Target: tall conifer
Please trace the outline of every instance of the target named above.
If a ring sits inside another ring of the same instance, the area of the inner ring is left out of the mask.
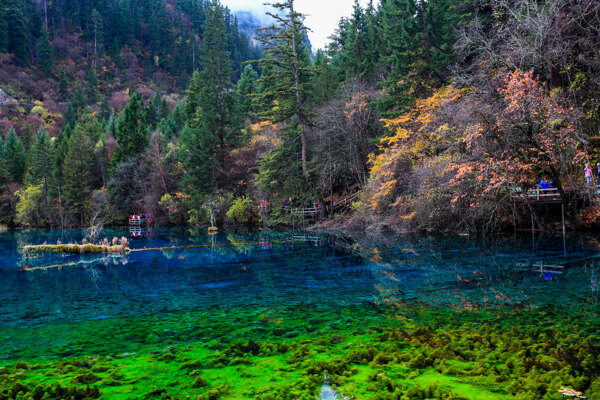
[[[293,142],[300,138],[301,166],[302,173],[306,178],[308,174],[307,153],[308,143],[306,133],[306,129],[310,119],[310,113],[305,100],[305,87],[308,80],[313,71],[310,65],[308,52],[305,39],[306,29],[303,25],[304,16],[296,11],[294,7],[294,0],[287,0],[277,3],[271,4],[278,12],[268,13],[277,23],[267,28],[262,28],[258,39],[263,45],[265,57],[258,62],[264,67],[272,67],[269,74],[262,77],[260,81],[265,89],[257,96],[256,101],[261,102],[269,107],[259,115],[276,123],[284,122],[288,124],[288,141]]]
[[[124,161],[132,157],[137,157],[142,154],[149,142],[148,131],[145,121],[145,115],[143,107],[142,100],[136,92],[131,98],[129,103],[125,108],[117,126],[116,137],[119,146],[117,148],[111,161],[113,167],[120,162]]]
[[[6,163],[6,167],[10,175],[10,178],[12,182],[22,183],[24,177],[26,166],[26,154],[25,149],[21,141],[16,134],[15,130],[11,127],[7,136],[3,147],[2,156]]]

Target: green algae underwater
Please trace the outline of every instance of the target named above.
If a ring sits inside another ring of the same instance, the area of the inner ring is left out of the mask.
[[[320,235],[286,232],[222,234],[213,237],[180,230],[159,230],[144,240],[132,242],[133,248],[197,245],[189,250],[135,252],[126,256],[64,256],[54,254],[23,262],[17,246],[80,239],[80,232],[29,232],[0,234],[0,399],[317,399],[326,377],[343,399],[561,399],[558,389],[564,386],[583,392],[590,399],[600,399],[600,327],[596,238],[588,236],[561,238],[505,238],[489,243],[461,237],[439,238],[413,236],[367,237],[360,235]],[[562,264],[564,269],[541,267]]]

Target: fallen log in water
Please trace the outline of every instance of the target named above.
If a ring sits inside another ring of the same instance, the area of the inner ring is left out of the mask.
[[[23,254],[26,258],[38,254],[48,253],[87,254],[114,253],[126,253],[130,251],[128,247],[121,245],[108,245],[102,244],[98,245],[94,244],[59,244],[49,245],[43,244],[45,245],[27,245],[22,248]]]

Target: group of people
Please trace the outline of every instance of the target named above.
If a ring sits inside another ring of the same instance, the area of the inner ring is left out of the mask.
[[[595,167],[593,168],[589,165],[591,164],[586,164],[585,168],[584,169],[584,173],[587,185],[591,187],[592,177],[595,176],[596,178],[596,185],[600,187],[600,163],[597,163]]]
[[[538,186],[540,189],[544,189],[555,188],[556,186],[553,180],[550,180],[547,175],[543,175],[539,180],[538,178]]]

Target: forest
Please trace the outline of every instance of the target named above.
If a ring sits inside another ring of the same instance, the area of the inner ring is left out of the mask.
[[[362,7],[356,0],[352,16],[340,20],[329,47],[312,51],[303,16],[291,0],[283,0],[270,7],[271,25],[249,33],[219,0],[1,0],[0,19],[0,223],[9,227],[62,228],[86,226],[98,219],[109,225],[125,225],[129,214],[150,213],[160,225],[289,224],[292,216],[288,208],[317,205],[325,225],[357,229],[483,232],[528,226],[531,204],[517,207],[511,199],[514,189],[535,187],[541,177],[548,177],[556,187],[567,213],[568,227],[592,227],[600,221],[595,185],[587,186],[583,167],[600,161],[600,3],[595,0],[385,0]],[[334,215],[331,204],[360,191],[345,215]],[[537,211],[537,225],[553,230],[556,220]]]

